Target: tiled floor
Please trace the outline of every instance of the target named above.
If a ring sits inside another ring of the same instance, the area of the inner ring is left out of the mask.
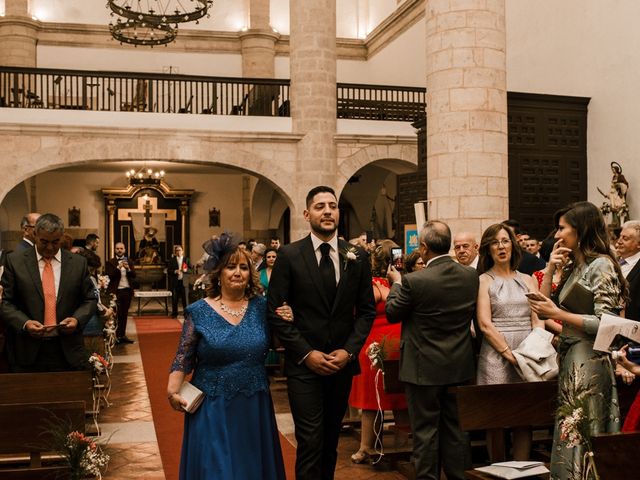
[[[115,363],[112,374],[112,389],[109,398],[110,406],[102,408],[99,419],[103,434],[102,439],[108,439],[108,448],[111,459],[108,470],[103,480],[165,480],[152,419],[152,415],[137,341],[131,345],[116,346],[113,353]],[[359,442],[352,433],[346,432],[340,439],[336,480],[364,480],[368,479],[391,480],[401,480],[405,478],[396,471],[390,470],[389,462],[383,461],[377,466],[352,464],[349,456],[358,449]],[[293,425],[287,399],[285,381],[273,381],[272,392],[279,428],[283,435],[294,444]],[[127,335],[136,340],[135,322],[129,320]],[[393,443],[392,435],[385,435],[385,445]]]

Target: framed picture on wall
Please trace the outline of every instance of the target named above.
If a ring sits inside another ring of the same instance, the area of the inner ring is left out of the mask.
[[[419,245],[417,225],[413,224],[408,224],[404,226],[404,244],[405,252],[407,255],[414,251]]]
[[[220,225],[220,210],[214,207],[210,209],[209,210],[209,227],[219,227]]]
[[[73,207],[68,209],[68,226],[71,227],[79,227],[81,226],[80,217],[80,209],[74,206]]]

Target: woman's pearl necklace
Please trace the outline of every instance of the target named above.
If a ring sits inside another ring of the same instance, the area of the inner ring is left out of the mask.
[[[222,299],[220,299],[220,308],[223,312],[227,313],[232,316],[237,317],[241,317],[245,314],[248,307],[248,303],[239,308],[240,309],[235,310],[229,307],[223,303]]]

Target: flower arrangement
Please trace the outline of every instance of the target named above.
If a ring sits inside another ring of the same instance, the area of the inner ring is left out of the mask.
[[[94,373],[101,374],[109,369],[109,363],[99,354],[94,352],[89,358],[89,362],[93,369]]]
[[[358,251],[356,247],[352,246],[350,247],[345,249],[341,254],[344,258],[345,259],[344,266],[344,270],[346,270],[349,264],[350,264],[357,261],[358,259]]]
[[[561,385],[560,389],[558,414],[559,420],[560,438],[567,448],[582,447],[584,452],[582,472],[578,478],[584,479],[591,478],[600,480],[595,465],[591,443],[591,417],[590,404],[594,402],[594,396],[602,396],[591,383],[585,380],[584,373],[580,371],[579,367],[574,365],[572,370]]]
[[[391,349],[397,350],[399,339],[391,339],[384,335],[380,342],[372,342],[367,349],[366,353],[371,363],[371,368],[381,370],[384,375],[384,362],[387,358]]]
[[[93,438],[73,429],[68,419],[62,419],[54,416],[46,421],[51,440],[47,443],[47,447],[59,454],[70,471],[69,479],[74,480],[80,480],[89,477],[101,479],[110,459],[109,455],[103,451],[104,446],[108,440],[103,441],[103,447],[99,446]]]
[[[71,469],[71,479],[78,480],[90,476],[101,478],[102,472],[106,467],[110,459],[109,455],[105,454],[92,438],[88,437],[78,431],[74,431],[66,435],[63,446],[60,452],[63,456]]]

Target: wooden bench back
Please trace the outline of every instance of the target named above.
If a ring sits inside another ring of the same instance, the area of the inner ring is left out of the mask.
[[[2,425],[2,435],[0,435],[0,454],[21,454],[50,451],[52,450],[51,422],[62,422],[69,427],[69,431],[85,432],[85,422],[84,403],[79,401],[71,402],[55,402],[0,404],[0,425]]]
[[[625,432],[613,434],[599,434],[592,436],[592,445],[596,467],[601,480],[629,479],[638,477],[638,465],[636,455],[640,450],[640,432]]]
[[[464,386],[456,388],[458,411],[461,429],[465,431],[499,429],[530,426],[541,427],[553,425],[557,404],[557,381],[548,381],[546,382],[526,382],[510,384],[482,385]]]
[[[93,405],[92,387],[93,385],[90,371],[71,371],[69,372],[25,373],[12,373],[0,374],[0,404],[18,404],[48,402],[84,401],[86,410],[90,410]]]

